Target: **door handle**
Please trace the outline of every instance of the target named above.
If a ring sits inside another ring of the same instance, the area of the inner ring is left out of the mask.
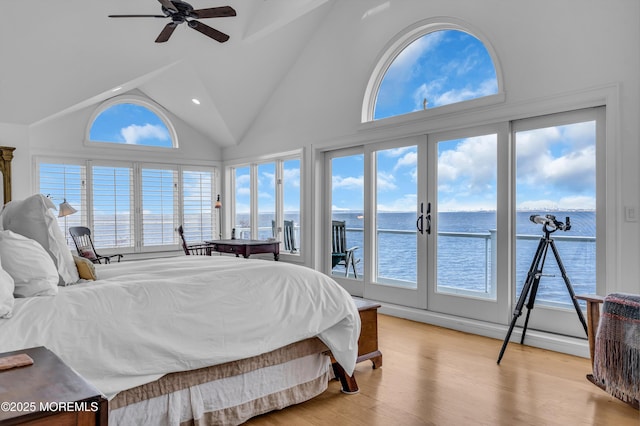
[[[427,206],[426,223],[426,230],[427,234],[431,234],[431,203],[429,202]]]
[[[420,206],[420,215],[419,215],[416,223],[416,227],[418,231],[422,234],[424,233],[424,221],[423,210],[424,206],[422,205],[425,203],[421,203]]]

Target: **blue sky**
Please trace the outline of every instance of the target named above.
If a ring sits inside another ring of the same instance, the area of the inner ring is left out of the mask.
[[[374,118],[379,119],[440,106],[497,93],[496,75],[490,57],[481,42],[468,34],[458,31],[449,30],[430,33],[407,46],[396,58],[385,74],[378,93]],[[595,124],[590,122],[517,133],[516,138],[517,208],[521,210],[552,209],[595,209]],[[496,135],[480,135],[476,137],[442,142],[438,143],[438,206],[440,211],[472,211],[496,209]],[[385,150],[377,155],[377,211],[417,211],[417,147]],[[332,160],[332,207],[334,211],[343,210],[363,211],[364,172],[363,155],[348,156]]]
[[[144,106],[128,103],[121,103],[108,108],[99,114],[92,125],[89,137],[91,141],[129,144],[171,148],[173,146],[170,134],[164,122],[153,112]]]
[[[377,97],[374,118],[380,119],[494,94],[498,91],[496,75],[491,58],[481,42],[465,32],[446,30],[427,34],[407,46],[395,59],[382,80]],[[595,126],[593,122],[517,133],[516,138],[517,207],[522,210],[551,209],[595,209]],[[438,143],[438,206],[440,211],[496,210],[496,135],[480,135],[476,137]],[[116,105],[103,111],[96,119],[90,133],[90,140],[130,144],[172,147],[170,132],[159,116],[144,106],[129,103]],[[417,202],[417,147],[382,150],[377,156],[377,203],[379,211],[415,211]],[[334,210],[363,210],[364,167],[362,155],[333,159],[332,206]],[[260,212],[273,212],[275,203],[275,163],[267,163],[258,167],[258,202]],[[300,165],[297,161],[284,163],[284,211],[298,211],[300,204]],[[249,167],[236,169],[236,213],[249,213],[250,181]]]

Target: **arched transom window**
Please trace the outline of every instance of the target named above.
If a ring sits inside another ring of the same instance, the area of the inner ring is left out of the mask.
[[[402,37],[386,52],[375,71],[369,86],[369,102],[365,102],[364,121],[377,120],[440,107],[498,94],[499,90],[499,77],[490,52],[481,40],[468,32],[461,29],[440,26],[434,27],[425,26]]]
[[[175,135],[168,121],[158,107],[144,101],[128,97],[120,100],[113,100],[102,105],[91,122],[88,132],[88,141],[93,142],[102,142],[135,146],[143,146],[161,148],[173,148],[177,147]]]

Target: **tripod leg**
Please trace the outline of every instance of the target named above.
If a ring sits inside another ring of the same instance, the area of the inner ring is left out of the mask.
[[[551,247],[560,270],[571,299],[578,316],[578,317],[582,324],[585,331],[588,336],[588,327],[578,302],[575,297],[575,293],[567,275],[565,269],[553,240],[551,240]]]
[[[543,253],[545,249],[545,241],[543,237],[540,241],[533,259],[520,295],[515,307],[510,325],[499,354],[497,364],[499,364],[504,354],[514,327],[518,318],[521,316],[523,308],[533,284],[536,280],[536,276],[538,276],[538,265],[543,257]]]
[[[530,315],[534,307],[540,280],[547,254],[549,245],[549,239],[545,237],[544,242],[544,247],[542,250],[541,258],[539,260],[539,266],[536,271],[533,281],[531,292],[528,299],[527,306],[527,313],[522,333],[520,344],[524,344],[527,329]]]

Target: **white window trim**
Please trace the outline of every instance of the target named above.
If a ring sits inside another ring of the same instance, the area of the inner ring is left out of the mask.
[[[96,147],[116,149],[137,150],[148,151],[165,152],[179,149],[179,146],[177,133],[166,111],[161,106],[147,98],[141,96],[129,94],[123,94],[109,99],[100,104],[94,111],[88,121],[85,131],[84,146],[89,147]],[[138,105],[149,109],[161,119],[168,130],[172,141],[172,147],[170,148],[139,145],[124,144],[105,141],[96,141],[90,139],[90,132],[95,120],[101,113],[114,106],[120,104],[126,104],[126,103]]]
[[[303,149],[299,149],[280,153],[265,155],[250,159],[246,158],[226,163],[224,168],[225,172],[225,188],[224,192],[227,196],[228,202],[222,202],[226,220],[223,220],[222,239],[230,237],[231,229],[235,227],[235,219],[236,215],[235,206],[235,171],[239,168],[248,167],[251,175],[251,232],[252,238],[257,238],[257,226],[258,222],[257,209],[257,168],[260,164],[275,163],[276,195],[277,202],[276,207],[276,219],[279,223],[283,217],[282,202],[284,197],[283,174],[283,163],[289,160],[296,159],[300,161],[300,222],[305,225],[305,202],[304,196],[305,180],[305,161]],[[309,227],[303,225],[300,230],[302,241],[298,241],[298,249],[297,253],[280,252],[280,258],[297,263],[303,263],[310,249],[304,242],[312,239],[302,237]]]
[[[464,21],[451,17],[435,17],[420,21],[410,26],[399,33],[382,49],[382,53],[376,61],[364,93],[361,117],[361,126],[366,129],[371,128],[375,122],[379,122],[400,124],[418,119],[430,118],[443,114],[462,111],[475,108],[504,102],[505,98],[502,70],[495,50],[487,38],[480,31]],[[379,89],[386,72],[398,55],[409,45],[424,35],[440,30],[458,30],[469,34],[478,39],[484,46],[491,58],[496,74],[498,89],[497,94],[469,100],[443,106],[381,119],[374,120],[375,105]]]

